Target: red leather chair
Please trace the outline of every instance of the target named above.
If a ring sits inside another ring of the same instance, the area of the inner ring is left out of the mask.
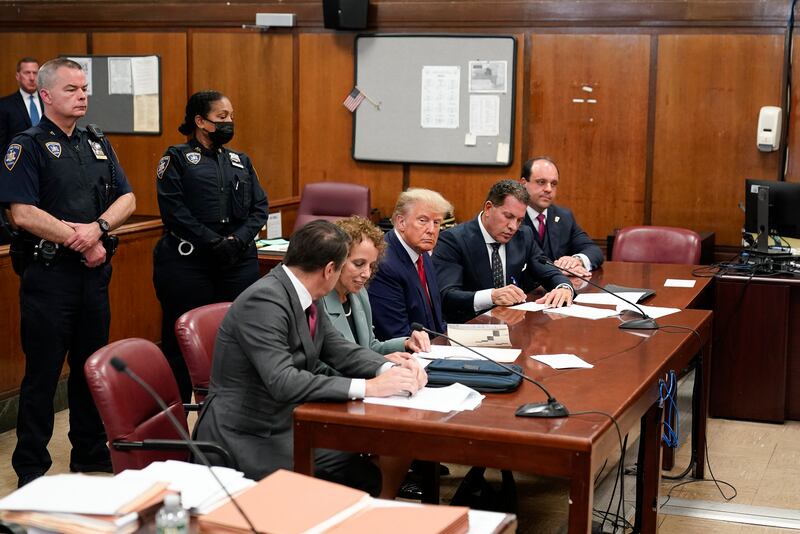
[[[355,215],[368,217],[370,210],[370,191],[367,187],[355,184],[334,182],[319,182],[308,184],[304,187],[293,232],[297,230],[310,221],[320,219],[333,221]]]
[[[691,230],[673,227],[655,226],[634,226],[620,229],[614,239],[612,261],[658,263],[687,264],[699,264],[701,252],[701,239],[698,233]]]
[[[90,390],[104,425],[109,444],[113,469],[116,474],[128,468],[142,469],[154,461],[172,459],[187,461],[189,457],[188,446],[154,399],[138,384],[128,376],[112,367],[110,360],[115,357],[126,363],[129,369],[139,376],[159,394],[179,423],[188,431],[185,412],[171,368],[158,347],[148,340],[133,338],[114,342],[96,351],[86,362],[84,370]],[[217,444],[206,442],[194,442],[203,450],[216,453],[229,465],[233,464],[230,455]]]
[[[195,396],[195,402],[201,403],[208,393],[212,358],[218,329],[231,304],[230,302],[222,302],[199,307],[189,311],[180,316],[175,324],[176,337],[189,372]]]

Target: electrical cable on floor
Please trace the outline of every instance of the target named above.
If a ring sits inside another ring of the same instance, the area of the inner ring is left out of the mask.
[[[623,442],[622,434],[618,423],[613,416],[605,412],[597,410],[586,410],[588,411],[571,412],[570,417],[579,415],[598,414],[609,418],[614,425],[618,435],[618,440],[620,448],[620,455],[613,489],[601,526],[601,532],[605,527],[605,523],[607,522],[609,514],[618,516],[620,507],[624,510],[624,482],[623,469],[625,453],[625,447],[627,443],[627,433]],[[617,514],[611,514],[611,509],[616,491],[618,481],[620,488],[620,496],[617,508]],[[611,525],[616,529],[618,525],[612,522]]]

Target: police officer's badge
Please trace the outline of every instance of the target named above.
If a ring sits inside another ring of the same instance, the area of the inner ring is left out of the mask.
[[[170,156],[166,155],[161,158],[158,165],[156,173],[159,180],[163,179],[163,175],[167,168],[169,164],[170,160]]]
[[[20,144],[15,143],[10,145],[9,144],[6,154],[4,158],[4,163],[6,168],[10,171],[12,171],[22,152],[22,148]]]
[[[104,152],[102,145],[98,142],[93,141],[89,140],[89,144],[96,159],[99,160],[105,160],[108,158]]]
[[[187,159],[191,164],[196,165],[198,164],[201,158],[201,154],[197,152],[187,152],[185,155]]]
[[[44,144],[48,150],[55,158],[59,158],[61,154],[62,150],[60,143],[56,142],[48,142]]]
[[[229,155],[231,162],[232,165],[239,168],[244,168],[242,163],[238,154],[229,151]]]

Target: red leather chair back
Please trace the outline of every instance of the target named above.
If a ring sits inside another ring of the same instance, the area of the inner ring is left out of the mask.
[[[634,226],[621,229],[617,234],[614,241],[612,257],[612,261],[659,263],[686,264],[699,264],[701,252],[701,239],[698,233],[691,230],[681,228],[657,226]]]
[[[202,402],[207,394],[197,391],[197,387],[208,389],[214,348],[218,330],[221,323],[231,304],[230,302],[222,302],[199,307],[185,313],[175,322],[175,331],[178,343],[188,368],[192,384],[195,389],[195,402]]]
[[[294,232],[312,220],[322,219],[333,221],[355,215],[368,217],[370,210],[370,192],[367,187],[355,184],[334,182],[318,182],[305,185],[298,210]]]
[[[188,431],[186,417],[177,386],[169,364],[159,348],[148,340],[133,338],[114,342],[98,350],[87,360],[84,369],[88,384],[103,423],[110,444],[117,440],[133,441],[147,439],[180,439],[179,435],[155,401],[141,387],[128,376],[114,369],[109,362],[114,355],[122,360],[163,398],[169,409]],[[115,474],[129,468],[142,469],[154,461],[172,459],[188,461],[188,454],[183,451],[120,451],[110,446],[112,464]]]

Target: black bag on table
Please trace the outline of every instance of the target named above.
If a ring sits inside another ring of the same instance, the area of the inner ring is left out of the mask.
[[[428,387],[445,387],[457,382],[480,392],[500,393],[513,391],[518,388],[521,381],[521,377],[510,372],[494,362],[486,360],[472,360],[438,359],[432,361],[425,369],[428,376]],[[521,373],[521,367],[514,364],[505,364],[509,367]]]

